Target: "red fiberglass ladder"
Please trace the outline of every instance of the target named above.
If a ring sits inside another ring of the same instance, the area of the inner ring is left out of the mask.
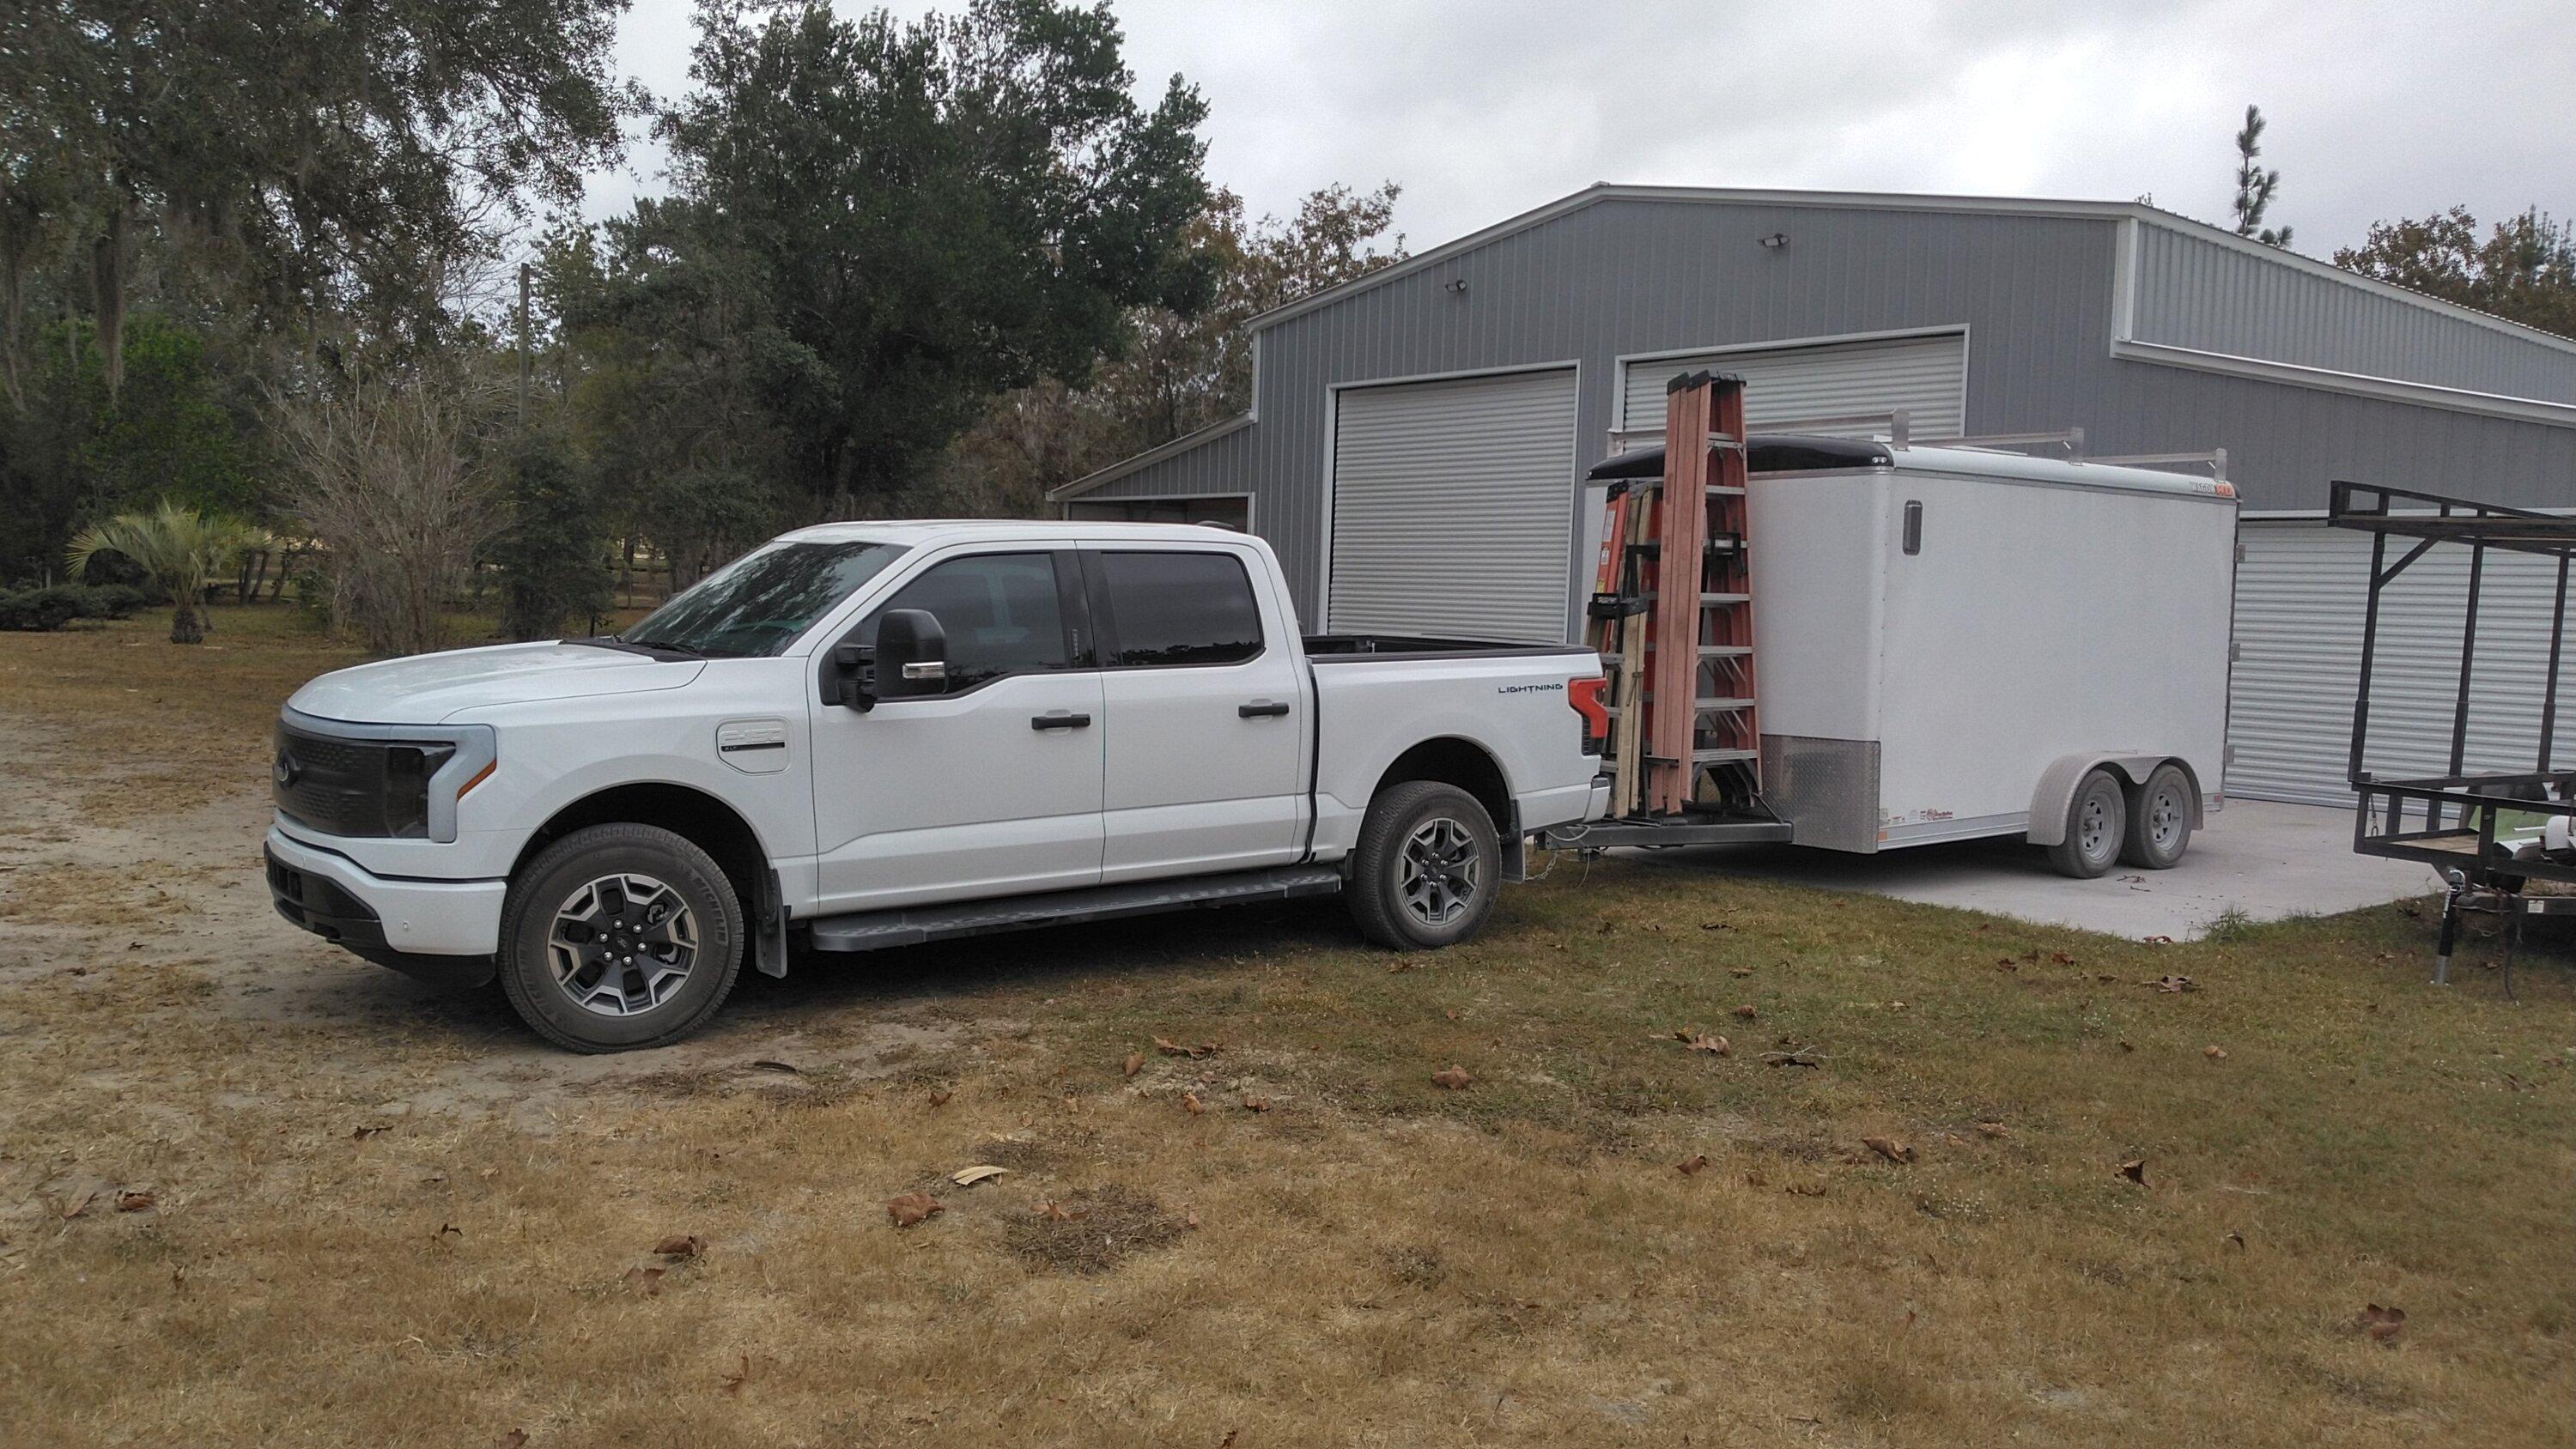
[[[1676,817],[1686,810],[1737,811],[1757,806],[1760,786],[1760,736],[1757,716],[1742,379],[1701,371],[1673,379],[1668,388],[1662,477],[1627,480],[1608,497],[1591,613],[1611,680],[1613,817]]]

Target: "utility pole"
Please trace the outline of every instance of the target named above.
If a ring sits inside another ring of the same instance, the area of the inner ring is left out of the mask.
[[[517,326],[518,340],[518,410],[521,432],[526,430],[531,370],[530,349],[530,300],[532,267],[523,261],[518,268],[519,293]]]

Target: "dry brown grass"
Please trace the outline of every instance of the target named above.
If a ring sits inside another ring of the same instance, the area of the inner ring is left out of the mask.
[[[1410,962],[1356,948],[1330,909],[1262,909],[1007,937],[748,981],[704,1049],[600,1066],[534,1049],[492,1002],[436,999],[287,932],[252,886],[175,873],[152,883],[197,913],[178,929],[155,897],[97,886],[105,918],[19,898],[74,884],[101,825],[49,815],[4,864],[0,956],[0,1393],[11,1443],[484,1443],[524,1428],[531,1444],[1302,1443],[2565,1443],[2576,1430],[2576,1259],[2567,1216],[2576,1103],[2567,949],[2543,951],[2513,1007],[2478,969],[2446,995],[2419,984],[2430,923],[2394,907],[2161,948],[1960,913],[1614,861],[1512,892],[1482,942]],[[210,703],[201,742],[133,722],[122,637],[0,638],[0,716],[115,743],[113,753],[44,756],[44,790],[114,794],[136,768],[238,771],[208,788],[207,828],[255,821],[264,721],[293,675],[335,657],[281,633],[277,650],[168,660],[165,690]],[[2352,1326],[2371,1301],[2410,1315],[2386,1345]],[[883,1203],[920,1189],[945,1210],[897,1229]],[[673,1233],[703,1236],[703,1254],[666,1262],[651,1250]],[[1681,1028],[1729,1035],[1730,1056],[1687,1050]],[[1812,1046],[1819,1067],[1764,1066],[1761,1052]],[[1197,1061],[1154,1051],[1154,1036],[1222,1048]],[[969,1189],[945,1175],[976,1162],[1011,1170]],[[2170,995],[2137,984],[2172,971],[2204,988]],[[1455,1061],[1475,1085],[1443,1092],[1428,1076]],[[144,841],[145,869],[196,844]],[[1873,1135],[1913,1147],[1906,1164],[1862,1146]]]

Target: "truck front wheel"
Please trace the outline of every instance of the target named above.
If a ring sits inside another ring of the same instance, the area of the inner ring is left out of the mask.
[[[549,845],[514,878],[500,925],[499,976],[510,1003],[531,1028],[555,1044],[586,1054],[669,1045],[698,1029],[721,1007],[740,973],[744,929],[740,901],[720,866],[703,849],[673,831],[617,822],[578,830]]]
[[[1368,809],[1354,854],[1348,896],[1353,918],[1364,935],[1377,944],[1400,950],[1436,949],[1466,940],[1481,930],[1499,891],[1502,863],[1495,827],[1483,806],[1463,790],[1442,783],[1418,781],[1395,785],[1378,796]]]

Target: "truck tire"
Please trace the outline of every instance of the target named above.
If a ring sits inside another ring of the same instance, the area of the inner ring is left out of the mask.
[[[584,1054],[665,1046],[695,1032],[719,1009],[737,981],[743,952],[744,928],[740,900],[720,866],[700,847],[668,829],[614,822],[578,830],[549,845],[513,878],[500,925],[499,979],[512,1006],[534,1031],[557,1045]]]
[[[1370,803],[1354,852],[1348,897],[1354,921],[1371,942],[1397,950],[1438,949],[1466,940],[1481,930],[1499,891],[1502,863],[1496,830],[1484,807],[1465,791],[1446,784],[1418,781],[1391,786]]]
[[[2126,821],[2121,858],[2128,865],[2145,869],[2168,869],[2179,863],[2191,837],[2195,790],[2187,773],[2170,762],[2156,768],[2142,785],[2129,793],[2126,803]]]
[[[2126,829],[2126,799],[2119,781],[2109,770],[2096,768],[2084,776],[2071,797],[2062,840],[2047,848],[2051,864],[2065,876],[2082,879],[2100,877],[2118,860]]]

